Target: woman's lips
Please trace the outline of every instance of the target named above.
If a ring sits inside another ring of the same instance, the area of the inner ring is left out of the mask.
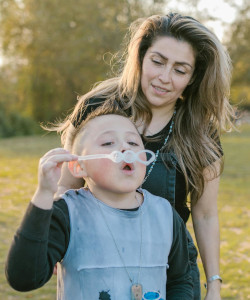
[[[159,86],[153,85],[152,84],[153,89],[159,94],[165,94],[169,92],[171,91],[167,89]]]

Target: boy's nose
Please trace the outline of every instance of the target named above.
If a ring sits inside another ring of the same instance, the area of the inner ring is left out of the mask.
[[[125,142],[124,141],[121,145],[120,151],[123,153],[124,152],[127,150],[131,150],[131,148],[129,144]]]

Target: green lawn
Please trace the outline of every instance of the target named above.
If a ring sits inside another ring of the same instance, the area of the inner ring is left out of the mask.
[[[222,142],[226,158],[224,174],[222,175],[219,198],[219,208],[221,231],[221,273],[224,280],[222,291],[222,299],[227,300],[243,300],[250,299],[250,290],[249,286],[250,278],[250,203],[249,205],[250,194],[250,125],[245,125],[241,127],[241,132],[228,134],[223,136]],[[0,299],[46,299],[50,300],[56,298],[56,279],[54,275],[50,282],[38,291],[23,293],[16,292],[10,288],[6,282],[4,272],[4,263],[9,246],[13,235],[24,213],[26,206],[35,190],[37,181],[37,167],[39,158],[49,149],[60,146],[59,136],[51,135],[46,136],[21,137],[6,139],[0,139],[0,233],[1,240],[0,249]],[[201,267],[201,282],[204,283],[204,275]],[[203,295],[205,290],[202,285]],[[188,227],[192,228],[190,222]]]
[[[4,263],[12,237],[24,213],[26,206],[35,190],[37,182],[37,169],[39,158],[50,149],[56,147],[60,146],[60,138],[54,135],[47,136],[23,137],[4,139],[0,139],[0,191],[1,195],[0,206],[0,234],[1,238],[0,251],[0,299],[6,300],[13,299],[44,299],[49,300],[56,299],[56,280],[55,275],[49,283],[39,290],[26,293],[19,293],[10,288],[5,279],[4,270]]]

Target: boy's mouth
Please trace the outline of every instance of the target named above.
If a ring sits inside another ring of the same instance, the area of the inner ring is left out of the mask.
[[[131,163],[127,163],[125,162],[122,166],[122,170],[129,171],[135,170],[134,169],[134,165]]]

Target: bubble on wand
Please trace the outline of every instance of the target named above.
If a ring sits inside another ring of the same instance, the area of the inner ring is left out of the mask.
[[[114,151],[109,154],[97,154],[82,156],[78,156],[78,160],[81,161],[88,160],[106,158],[104,159],[109,159],[116,163],[119,163],[123,161],[127,163],[130,163],[139,162],[147,166],[155,160],[155,153],[150,150],[142,150],[138,152],[136,152],[129,150],[127,150],[123,152],[118,151]],[[144,158],[145,156],[145,159],[140,158],[142,157],[145,152]],[[151,155],[150,156],[149,159],[147,158],[147,154]]]

